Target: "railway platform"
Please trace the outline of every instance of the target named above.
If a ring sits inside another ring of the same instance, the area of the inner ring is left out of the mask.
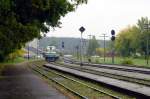
[[[141,66],[142,67],[138,66],[129,66],[125,65],[127,66],[123,65],[117,65],[113,64],[115,65],[111,64],[112,65],[106,64],[97,64],[91,63],[83,62],[84,66],[89,66],[103,68],[107,69],[111,69],[123,71],[127,71],[134,72],[132,71],[139,73],[150,74],[150,68],[148,67],[144,67],[144,68]],[[68,59],[64,59],[66,65],[67,64],[75,64],[79,65],[80,63],[80,61],[77,61]]]
[[[150,82],[150,75],[149,74],[145,74],[134,72],[122,71],[111,69],[102,68],[89,66],[85,66],[84,68],[97,71],[100,72],[104,72],[117,75],[122,75],[123,76],[130,77],[138,79],[140,79],[143,80],[141,79],[145,80],[149,80]]]
[[[100,65],[102,66],[99,65],[93,66],[93,64],[91,65],[84,65],[83,68],[93,70],[98,72],[102,72],[116,75],[121,76],[119,75],[123,76],[130,77],[137,79],[146,80],[150,81],[150,74],[149,75],[150,72],[150,69],[141,68],[133,67],[118,66],[114,65],[110,66],[112,65]],[[81,66],[76,64],[64,63],[67,65],[72,65],[76,67],[80,67]],[[139,73],[141,72],[131,71],[129,69],[134,70],[136,70],[143,71],[143,72]],[[127,69],[130,71],[124,70],[126,71],[122,70],[118,69],[118,68],[125,69]],[[143,73],[145,70],[146,73]],[[111,67],[109,68],[106,67]],[[114,66],[115,68],[113,68]],[[117,69],[115,69],[116,67]],[[147,72],[149,72],[148,74]]]
[[[100,67],[104,68],[102,67],[109,68],[120,69],[127,70],[131,70],[132,71],[133,70],[137,72],[139,71],[143,71],[148,74],[150,74],[150,68],[142,68],[142,65],[141,67],[139,66],[140,67],[135,66],[131,66],[117,65],[113,65],[99,64],[91,64],[94,66]],[[91,65],[90,63],[89,65]]]
[[[44,66],[48,68],[50,68],[58,70],[65,72],[81,77],[85,78],[98,82],[106,84],[117,88],[125,90],[131,92],[145,96],[150,98],[150,87],[143,85],[138,84],[125,81],[115,79],[107,77],[97,75],[85,72],[84,72],[77,70],[72,69],[64,67],[58,66],[51,64],[45,64]]]
[[[50,85],[49,85],[45,82],[39,77],[37,75],[33,74],[31,70],[27,68],[28,67],[24,65],[26,64],[19,64],[21,65],[10,66],[7,68],[2,72],[2,76],[0,78],[0,99],[68,99],[67,97]]]

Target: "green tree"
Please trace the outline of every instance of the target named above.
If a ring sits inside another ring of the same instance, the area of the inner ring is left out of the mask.
[[[65,16],[68,13],[75,10],[79,4],[87,3],[87,0],[0,0],[0,61],[2,61],[11,53],[25,45],[25,43],[34,39],[35,38],[40,37],[40,33],[47,33],[50,29],[51,28],[60,27],[61,21],[60,23],[60,18]]]
[[[119,33],[116,40],[115,45],[116,48],[119,53],[124,56],[129,56],[137,54],[135,53],[140,53],[142,55],[146,55],[146,45],[147,47],[146,43],[147,44],[146,40],[148,39],[150,43],[150,31],[148,31],[144,29],[144,25],[150,23],[150,22],[147,17],[141,17],[143,18],[139,19],[137,25],[131,26],[128,27],[119,32]],[[148,45],[149,47],[150,50],[150,44]]]
[[[115,44],[116,50],[123,56],[130,56],[136,54],[137,50],[139,46],[139,40],[138,42],[139,33],[139,29],[135,26],[130,26],[126,28],[121,31],[120,32],[117,37]]]
[[[87,55],[95,55],[96,53],[96,48],[100,47],[99,46],[98,42],[95,37],[94,35],[91,40],[89,40],[88,48],[87,51]]]
[[[139,46],[140,44],[139,48],[140,52],[145,54],[145,56],[147,51],[146,48],[147,44],[146,40],[148,39],[150,43],[150,31],[148,31],[145,29],[144,28],[145,23],[146,24],[150,24],[150,19],[149,21],[147,17],[141,17],[143,18],[139,19],[137,24],[140,31],[139,38],[139,44],[140,42]],[[150,50],[150,44],[148,45],[149,47]]]

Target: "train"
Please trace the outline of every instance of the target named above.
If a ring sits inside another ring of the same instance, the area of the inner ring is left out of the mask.
[[[59,58],[59,54],[58,54],[55,52],[45,52],[47,53],[43,53],[43,56],[47,62],[54,62],[58,60]]]
[[[54,62],[58,60],[60,56],[59,55],[56,50],[56,47],[54,46],[47,46],[45,52],[44,50],[43,56],[47,62]]]

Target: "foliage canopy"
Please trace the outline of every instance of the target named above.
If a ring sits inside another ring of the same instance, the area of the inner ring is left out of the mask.
[[[40,37],[40,34],[41,32],[46,33],[50,30],[50,27],[54,28],[55,27],[59,27],[61,23],[60,20],[60,18],[65,16],[68,13],[75,10],[79,4],[87,3],[87,0],[0,0],[0,61],[3,61],[8,54],[15,51],[16,50],[21,48],[27,42],[33,39],[34,38]]]
[[[136,54],[139,54],[144,56],[145,54],[146,56],[147,39],[149,43],[150,41],[150,31],[145,29],[144,28],[144,24],[150,24],[150,19],[149,21],[147,17],[142,17],[142,18],[138,20],[137,25],[129,26],[121,31],[120,32],[117,36],[116,43],[115,41],[115,46],[118,52],[123,56],[136,56]],[[150,48],[150,42],[149,44],[149,50]]]

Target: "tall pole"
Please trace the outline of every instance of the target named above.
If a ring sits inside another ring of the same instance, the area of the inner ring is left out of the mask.
[[[149,63],[149,36],[147,36],[147,41],[146,39],[147,43],[146,45],[147,53],[147,66]],[[147,24],[147,34],[149,31],[149,24]]]
[[[79,46],[77,44],[76,48],[77,50],[77,59],[79,59]]]
[[[81,31],[81,35],[80,46],[80,55],[81,67],[82,65],[82,33]]]
[[[146,63],[148,66],[149,62],[149,36],[146,36]],[[146,24],[144,24],[144,29],[148,30],[147,31],[147,34],[149,32],[149,28],[150,24],[148,23]]]
[[[149,63],[149,37],[147,35],[147,66]]]
[[[103,36],[99,36],[104,38],[104,61],[105,63],[106,53],[106,47],[105,40],[106,42],[105,38],[109,36],[106,36],[106,34],[103,34]]]
[[[104,63],[105,61],[106,54],[105,56],[106,53],[106,49],[105,42],[105,37],[106,35],[104,33]]]
[[[112,62],[114,65],[114,48],[115,36],[115,30],[111,30],[111,33],[112,37],[111,35],[112,47],[112,56],[111,54],[112,58]]]
[[[114,42],[113,40],[112,49],[112,62],[114,65]]]
[[[37,58],[38,60],[38,55],[39,43],[39,39],[37,39]]]
[[[28,61],[29,59],[29,43],[28,45]]]
[[[83,65],[82,60],[82,35],[85,30],[85,28],[83,26],[79,28],[79,30],[81,33],[81,34],[80,47],[80,66],[82,66]]]
[[[87,46],[87,42],[86,39],[82,38],[82,43],[83,51],[82,49],[83,54],[82,52],[83,56],[83,61],[87,60],[86,59],[86,52],[85,54],[86,51],[85,50]]]
[[[90,44],[93,36],[94,38],[94,35],[88,35],[89,37],[89,42]]]
[[[91,36],[93,35],[87,35],[89,36],[89,40],[91,40]]]
[[[91,39],[92,35],[88,35],[89,37],[89,43],[88,48],[90,46],[91,41],[92,37]],[[91,58],[89,53],[87,54],[90,60],[90,58]],[[90,49],[88,49],[88,50],[89,50]],[[88,51],[87,50],[87,52],[88,52]]]

